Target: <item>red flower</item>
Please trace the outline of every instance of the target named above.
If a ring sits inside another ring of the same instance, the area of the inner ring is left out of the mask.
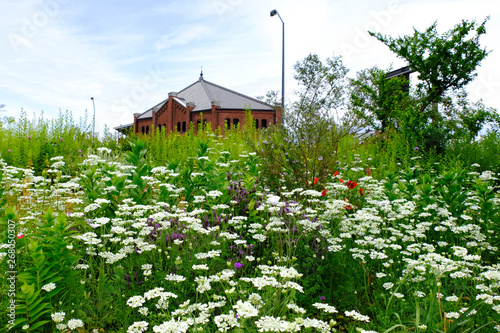
[[[343,180],[341,179],[339,179],[339,182],[343,183]]]
[[[326,195],[328,191],[329,190],[325,189],[322,191],[322,196],[326,196]]]
[[[346,186],[350,189],[354,189],[358,184],[354,181],[348,181],[346,184]]]
[[[367,167],[366,172],[367,176],[369,176],[373,173],[372,172],[369,168],[370,167]]]
[[[335,177],[340,173],[337,171],[335,171],[334,176]]]
[[[19,239],[24,237],[26,236],[22,233],[19,233],[16,237]]]
[[[344,205],[344,209],[349,210],[351,209],[351,206],[350,205],[346,205],[345,207]]]
[[[362,195],[364,195],[364,191],[361,187],[359,190],[359,193]]]
[[[319,179],[318,177],[315,177],[313,181],[313,184],[316,185]]]

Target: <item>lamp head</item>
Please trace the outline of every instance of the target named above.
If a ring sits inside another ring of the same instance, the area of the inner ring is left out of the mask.
[[[271,11],[270,14],[271,17],[276,15],[277,13],[277,9],[276,11],[275,9]]]
[[[94,100],[94,98],[92,97],[89,99]]]

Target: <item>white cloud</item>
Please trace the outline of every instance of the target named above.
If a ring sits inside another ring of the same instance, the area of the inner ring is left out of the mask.
[[[210,27],[203,25],[197,25],[189,26],[183,25],[185,26],[178,27],[174,32],[163,35],[160,38],[154,45],[156,51],[159,51],[176,46],[189,44],[189,43],[198,41],[210,35],[212,30]]]

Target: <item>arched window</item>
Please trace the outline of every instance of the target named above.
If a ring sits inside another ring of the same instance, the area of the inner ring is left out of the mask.
[[[146,127],[142,126],[142,131],[143,135],[145,132],[145,128]]]
[[[236,128],[237,128],[239,123],[239,119],[238,118],[234,118],[236,119],[233,119],[233,127]]]
[[[181,132],[181,124],[179,121],[177,124],[177,132]]]
[[[225,127],[225,129],[230,129],[231,127],[231,120],[228,118],[227,117],[224,121]]]
[[[259,127],[259,123],[258,119],[254,119],[254,124],[256,129],[260,128]]]
[[[146,134],[150,133],[149,132],[149,126],[150,125],[146,126]]]
[[[182,132],[186,132],[186,122],[184,122],[186,121],[182,122]]]
[[[261,122],[261,128],[267,128],[267,119],[262,119]]]

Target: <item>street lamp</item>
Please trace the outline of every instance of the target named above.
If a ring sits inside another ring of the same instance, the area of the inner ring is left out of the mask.
[[[94,139],[95,135],[95,106],[94,97],[91,97],[91,99],[93,103],[94,114],[93,119],[93,130],[92,135]]]
[[[278,16],[282,23],[283,36],[282,39],[282,112],[284,109],[284,63],[285,49],[284,45],[285,41],[285,29],[284,22],[281,17],[279,13],[275,9],[270,12],[270,16],[272,17],[276,15],[278,15]]]

